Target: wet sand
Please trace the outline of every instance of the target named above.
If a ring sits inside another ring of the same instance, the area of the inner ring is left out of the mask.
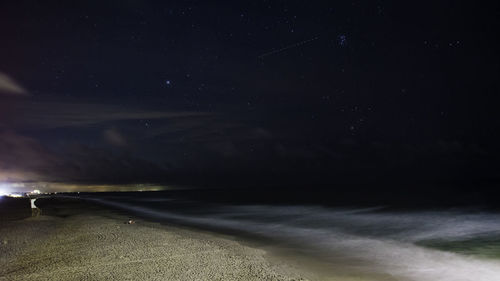
[[[3,215],[0,220],[0,280],[198,280],[307,280],[312,279],[292,264],[275,258],[270,258],[264,250],[247,246],[226,237],[179,227],[137,220],[135,224],[124,224],[128,219],[127,215],[108,210],[95,206],[69,200],[42,199],[36,202],[42,207],[43,215],[38,217],[25,217],[30,211],[23,213],[24,219],[7,212],[18,212],[24,208],[23,202],[18,200],[20,208],[2,209]]]

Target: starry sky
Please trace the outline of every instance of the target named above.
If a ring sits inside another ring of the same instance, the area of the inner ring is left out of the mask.
[[[453,1],[130,1],[2,1],[0,7],[0,181],[14,183],[39,183],[113,185],[151,184],[158,185],[223,186],[337,186],[349,184],[372,186],[411,184],[415,185],[499,183],[500,144],[498,103],[500,69],[498,32],[500,9],[494,4]]]

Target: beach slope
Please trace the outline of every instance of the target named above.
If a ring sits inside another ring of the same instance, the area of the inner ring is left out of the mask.
[[[38,217],[0,221],[0,280],[195,280],[304,280],[296,270],[284,263],[271,262],[266,256],[265,251],[243,245],[233,240],[202,232],[139,220],[132,224],[125,223],[128,219],[127,215],[109,211],[100,207],[67,200],[46,199],[42,204],[43,215]]]

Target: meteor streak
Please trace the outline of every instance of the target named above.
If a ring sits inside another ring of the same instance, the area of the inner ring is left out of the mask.
[[[265,53],[258,56],[259,59],[263,59],[265,57],[276,54],[289,49],[297,47],[316,40],[319,39],[319,36],[306,40],[292,44],[286,46],[279,49],[270,51]]]

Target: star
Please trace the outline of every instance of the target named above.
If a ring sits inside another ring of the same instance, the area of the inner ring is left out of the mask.
[[[347,42],[346,43],[347,39],[346,35],[343,34],[338,36],[338,41],[340,46],[345,46]]]

